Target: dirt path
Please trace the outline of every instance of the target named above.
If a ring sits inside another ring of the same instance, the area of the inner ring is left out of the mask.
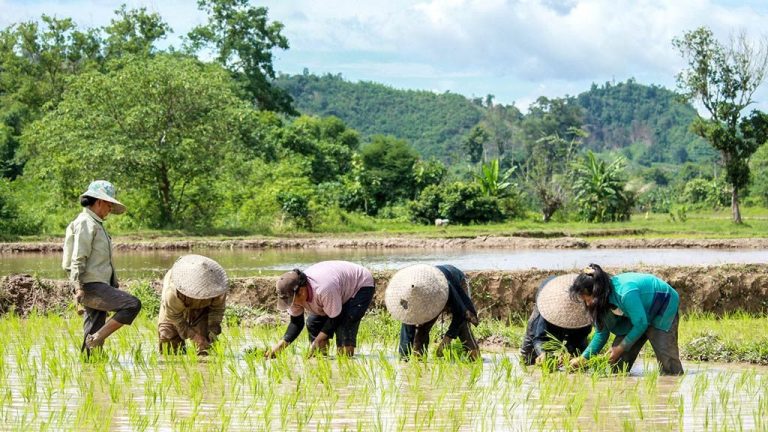
[[[364,237],[330,238],[315,237],[301,238],[268,238],[225,240],[143,241],[115,241],[114,248],[119,251],[142,250],[184,250],[204,248],[233,249],[256,249],[305,248],[323,249],[346,248],[369,249],[419,248],[432,249],[494,249],[576,249],[599,248],[699,248],[726,249],[768,249],[768,238],[716,239],[686,239],[642,238],[590,240],[576,237],[542,238],[495,236],[484,236],[460,238],[424,238],[404,236],[393,237]],[[62,241],[28,243],[24,242],[10,243],[0,243],[0,254],[23,252],[53,253],[61,251]]]

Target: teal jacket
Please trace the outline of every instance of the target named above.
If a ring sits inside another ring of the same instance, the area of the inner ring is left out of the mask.
[[[608,339],[610,333],[625,336],[621,343],[627,351],[646,331],[649,325],[663,331],[669,331],[679,308],[679,297],[677,292],[668,284],[654,275],[642,273],[622,273],[611,278],[613,289],[609,296],[609,301],[612,310],[607,311],[604,316],[605,325],[602,330],[596,330],[591,342],[583,354],[586,359],[599,352],[604,346]]]

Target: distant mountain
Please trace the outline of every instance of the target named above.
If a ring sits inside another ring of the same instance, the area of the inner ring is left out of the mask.
[[[372,82],[348,82],[338,75],[317,76],[306,73],[299,75],[281,75],[275,82],[292,96],[297,110],[306,114],[323,116],[334,115],[365,136],[380,134],[391,135],[408,140],[424,157],[436,157],[445,161],[455,160],[465,154],[461,144],[468,132],[478,124],[489,130],[491,139],[487,144],[486,155],[498,154],[494,142],[505,142],[510,149],[521,148],[519,128],[525,117],[513,105],[507,106],[492,103],[492,99],[469,99],[461,95],[450,93],[437,94],[429,91],[400,90]],[[658,86],[648,86],[629,81],[616,84],[592,85],[591,89],[572,98],[583,110],[584,126],[590,133],[586,146],[597,151],[620,150],[631,160],[646,165],[659,162],[678,163],[689,161],[699,162],[712,159],[715,153],[707,144],[688,129],[696,114],[693,106],[679,101],[676,93]]]
[[[276,84],[287,91],[294,99],[295,108],[302,113],[323,116],[333,115],[339,117],[349,126],[368,136],[378,134],[391,135],[407,140],[425,157],[433,156],[445,159],[446,152],[451,153],[459,151],[462,137],[483,118],[483,110],[461,95],[449,93],[438,94],[427,91],[399,90],[380,84],[371,82],[347,82],[339,75],[318,76],[309,74],[291,76],[283,75],[277,79]]]

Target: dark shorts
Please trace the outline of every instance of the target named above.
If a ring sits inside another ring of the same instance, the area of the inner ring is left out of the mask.
[[[356,346],[356,340],[359,329],[360,322],[371,303],[374,295],[375,287],[362,287],[356,295],[343,304],[341,313],[337,318],[339,322],[333,334],[328,337],[335,337],[337,346]],[[320,332],[329,318],[324,316],[309,314],[307,318],[306,325],[309,335],[310,341],[314,341],[314,339]]]
[[[97,282],[83,284],[82,289],[82,295],[78,295],[78,302],[85,307],[84,326],[84,338],[81,350],[86,351],[85,340],[87,336],[95,333],[105,324],[107,312],[115,312],[111,318],[124,325],[130,325],[141,310],[141,302],[134,296],[126,292],[113,287],[109,284]]]

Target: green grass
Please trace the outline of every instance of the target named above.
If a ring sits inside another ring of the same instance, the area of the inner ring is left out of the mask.
[[[198,358],[193,350],[182,356],[161,357],[157,352],[155,319],[142,313],[133,325],[122,329],[107,341],[104,356],[84,361],[77,350],[82,337],[80,319],[69,313],[22,318],[6,315],[0,319],[0,418],[4,430],[178,430],[182,431],[235,430],[649,430],[766,430],[768,426],[768,369],[744,366],[729,368],[716,364],[686,365],[688,373],[682,377],[660,377],[652,368],[641,376],[583,373],[569,374],[520,366],[514,354],[483,352],[483,362],[458,361],[455,356],[402,363],[395,358],[398,324],[384,313],[370,314],[362,323],[358,348],[361,355],[351,360],[335,357],[304,360],[308,345],[304,335],[276,360],[266,361],[258,353],[281,337],[284,326],[228,327],[208,358]],[[767,318],[738,314],[719,319],[709,316],[686,316],[681,320],[680,339],[682,345],[704,330],[746,343],[765,341]],[[521,335],[522,324],[487,321],[476,332],[516,339]],[[638,361],[653,364],[652,357],[646,356]]]
[[[220,230],[212,229],[203,231],[165,230],[122,231],[118,229],[110,231],[120,241],[127,242],[152,240],[157,241],[240,239],[258,237],[274,238],[335,237],[346,237],[351,233],[362,236],[389,236],[396,235],[435,238],[454,238],[490,235],[495,236],[521,236],[547,238],[569,236],[583,237],[588,240],[596,240],[608,238],[687,238],[692,239],[711,238],[716,239],[768,237],[768,209],[744,207],[742,211],[744,223],[740,225],[731,222],[730,210],[690,212],[684,222],[674,221],[666,214],[635,214],[630,221],[609,223],[563,222],[554,221],[547,223],[540,222],[533,213],[526,219],[494,224],[437,227],[396,220],[378,219],[360,215],[353,215],[338,223],[320,227],[319,232],[307,232],[291,230],[263,232],[244,230]],[[41,241],[52,240],[59,241],[60,237],[40,236],[21,237],[19,241]]]

